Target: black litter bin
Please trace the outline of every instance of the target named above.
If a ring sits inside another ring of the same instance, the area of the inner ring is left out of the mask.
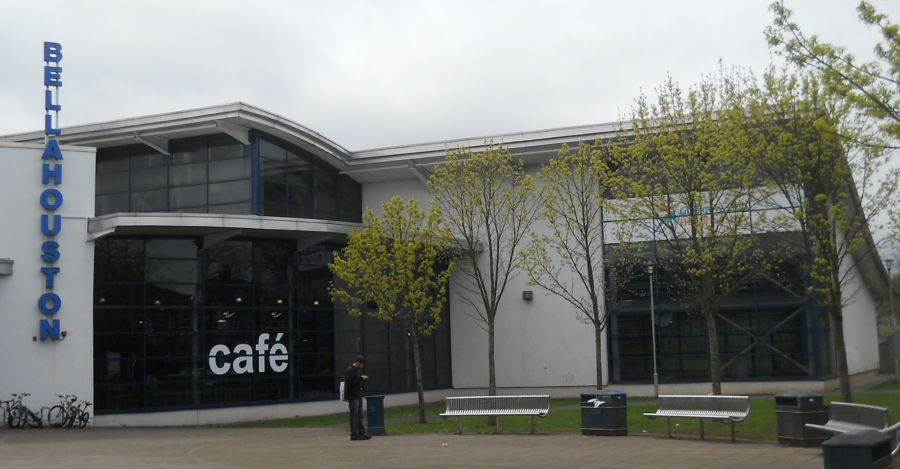
[[[891,451],[891,437],[876,430],[853,430],[829,439],[822,444],[825,469],[853,469],[890,468],[892,464]]]
[[[827,420],[827,410],[823,403],[823,398],[822,394],[798,392],[800,393],[783,393],[775,396],[776,417],[777,425],[777,434],[779,443],[790,446],[818,446],[832,435],[820,431],[806,428],[804,424],[809,423],[823,425]]]
[[[582,435],[622,436],[627,435],[627,417],[626,394],[619,391],[609,390],[591,393],[581,394],[581,411]]]
[[[373,435],[385,435],[384,412],[383,402],[385,395],[373,395],[365,397],[366,401],[367,413],[368,434]]]

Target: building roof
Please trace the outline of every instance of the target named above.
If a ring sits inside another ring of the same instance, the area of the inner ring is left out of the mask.
[[[460,147],[470,147],[478,152],[489,143],[502,143],[515,155],[529,164],[540,164],[555,156],[562,143],[573,143],[611,136],[620,124],[614,123],[579,126],[484,136],[379,148],[357,151],[351,151],[313,130],[289,119],[242,102],[227,104],[62,128],[61,143],[102,148],[140,143],[164,153],[168,153],[168,140],[217,133],[225,133],[247,145],[249,130],[254,129],[276,136],[316,155],[342,172],[360,182],[374,182],[427,176],[428,168],[442,162],[447,150]],[[43,130],[0,136],[0,140],[19,142],[42,143],[44,138]]]

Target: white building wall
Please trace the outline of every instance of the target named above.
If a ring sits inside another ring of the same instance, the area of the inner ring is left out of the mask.
[[[423,206],[430,205],[431,197],[427,189],[422,182],[412,177],[409,179],[398,180],[386,182],[372,183],[362,185],[362,206],[364,213],[366,209],[371,208],[376,215],[380,215],[382,212],[381,204],[397,194],[405,199],[414,198]]]
[[[44,317],[38,309],[38,299],[44,291],[44,277],[40,270],[45,265],[41,259],[41,248],[44,238],[41,232],[40,215],[45,212],[38,199],[44,188],[41,180],[43,146],[0,142],[0,212],[3,216],[3,225],[0,231],[0,258],[11,258],[14,262],[12,275],[0,277],[0,368],[0,399],[7,399],[10,393],[31,393],[24,403],[33,409],[58,403],[57,394],[72,394],[93,402],[93,362],[92,357],[93,335],[92,307],[93,283],[93,243],[88,241],[87,221],[94,216],[95,153],[93,148],[63,147],[63,184],[57,188],[63,193],[64,201],[57,213],[63,216],[61,232],[57,239],[60,244],[61,259],[55,265],[60,268],[54,291],[62,298],[62,309],[53,317],[59,319],[67,337],[58,342],[37,340],[39,320]]]
[[[541,287],[527,286],[527,275],[521,273],[510,281],[501,302],[496,321],[495,352],[497,386],[504,388],[572,386],[593,386],[596,382],[593,327],[578,320],[571,306],[556,297],[546,296]],[[455,388],[481,388],[488,386],[488,336],[481,322],[472,318],[477,314],[462,298],[464,277],[458,270],[451,279],[450,312],[452,363],[452,380]],[[369,207],[380,214],[380,203],[396,195],[414,197],[424,204],[432,199],[425,187],[417,178],[363,185],[363,208]],[[524,290],[534,291],[534,300],[528,303],[521,298]],[[604,383],[606,383],[606,338],[604,333],[603,349],[604,365]]]
[[[845,304],[843,311],[843,327],[848,367],[850,375],[879,369],[879,362],[877,313],[874,295],[871,289],[865,282],[858,268],[849,266],[845,264],[845,269],[853,268],[853,272],[843,292],[843,300]]]

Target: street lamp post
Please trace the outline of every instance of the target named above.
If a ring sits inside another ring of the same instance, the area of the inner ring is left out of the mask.
[[[891,272],[894,261],[893,259],[886,259],[884,262],[888,272],[889,300],[889,309],[891,329],[891,334],[890,338],[891,342],[891,348],[893,365],[895,381],[900,381],[900,365],[898,365],[895,335],[896,330],[895,319],[893,304],[893,298]]]
[[[656,336],[655,314],[654,301],[654,295],[653,280],[654,268],[653,264],[648,264],[647,268],[650,279],[650,305],[651,327],[652,352],[653,372],[654,395],[657,399],[659,395],[659,389],[657,365]]]

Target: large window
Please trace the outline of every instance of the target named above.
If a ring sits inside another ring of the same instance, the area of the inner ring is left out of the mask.
[[[361,222],[361,188],[358,183],[322,162],[309,153],[268,135],[259,135],[261,215],[320,219]]]
[[[119,212],[166,212],[244,214],[361,222],[361,185],[308,152],[273,137],[255,131],[250,133],[253,144],[245,147],[230,137],[222,134],[174,140],[169,144],[171,155],[164,155],[144,145],[135,145],[97,150],[96,210],[97,216]]]
[[[94,343],[95,396],[98,412],[108,412],[154,408],[192,407],[266,401],[305,400],[334,397],[335,384],[332,306],[324,300],[329,277],[324,264],[307,265],[308,256],[295,260],[295,243],[290,241],[258,240],[229,240],[206,249],[199,248],[199,238],[111,238],[97,241],[95,257]],[[307,250],[323,262],[334,246],[319,246]],[[257,347],[262,340],[270,350],[261,362]],[[317,277],[297,273],[318,269]]]
[[[816,364],[822,355],[816,328],[810,327],[814,313],[805,301],[799,272],[795,268],[777,282],[764,278],[757,278],[721,301],[717,323],[719,352],[723,380],[743,380],[785,378],[814,378],[821,374]],[[666,382],[705,381],[709,379],[709,360],[707,326],[704,316],[677,294],[679,289],[666,274],[657,270],[654,279],[656,326],[657,365],[660,380]],[[618,288],[614,302],[611,306],[609,355],[612,382],[647,382],[652,379],[653,361],[649,277],[644,273],[635,277],[626,285],[618,286],[609,281],[610,288]]]
[[[170,156],[164,155],[143,145],[137,145],[99,150],[97,159],[96,212],[98,216],[118,212],[173,212],[251,214],[251,159],[244,146],[224,134],[172,141]]]
[[[295,240],[232,239],[203,249],[200,238],[110,237],[95,242],[94,341],[95,402],[100,413],[256,403],[335,399],[337,384],[354,355],[361,353],[368,355],[371,379],[369,392],[401,392],[414,390],[412,357],[405,334],[397,328],[370,318],[352,318],[344,311],[336,311],[327,292],[333,278],[327,266],[338,246],[322,244],[297,251]],[[427,389],[450,387],[449,324],[445,323],[430,337],[422,339],[422,353]],[[257,348],[262,340],[268,349],[261,362]]]

